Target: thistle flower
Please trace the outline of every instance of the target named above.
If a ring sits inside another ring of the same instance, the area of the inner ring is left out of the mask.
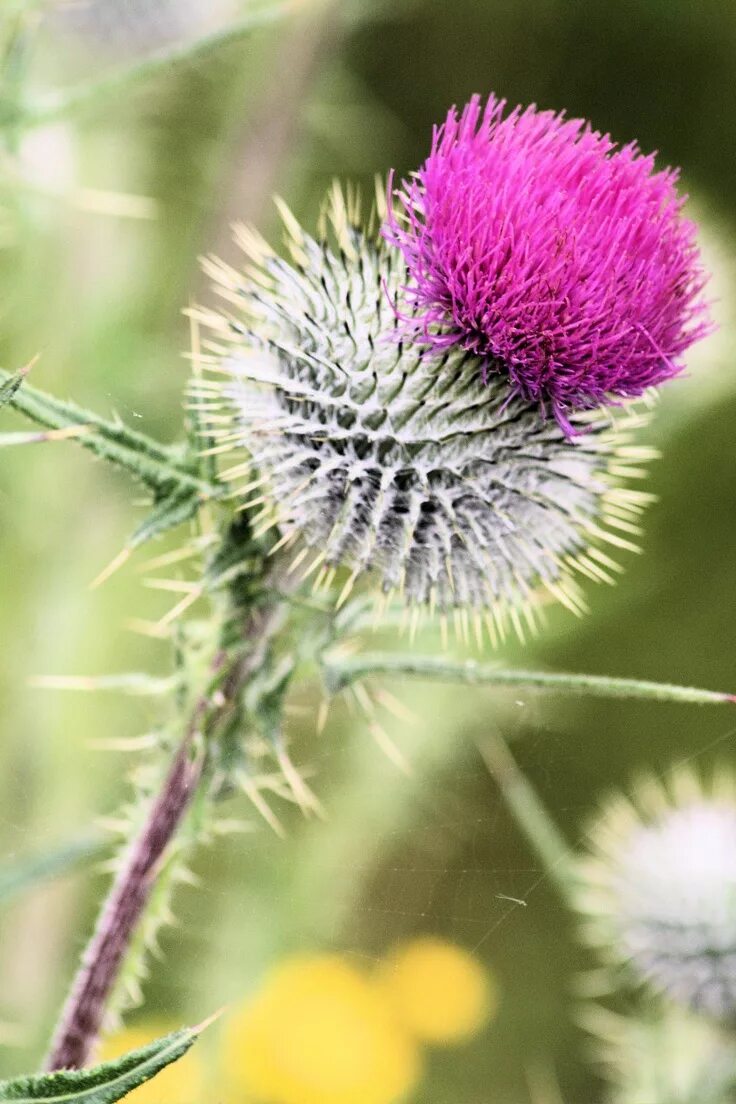
[[[687,772],[674,776],[669,787],[653,779],[639,786],[631,801],[621,796],[611,801],[591,832],[591,854],[581,862],[581,885],[578,904],[585,917],[585,935],[611,965],[628,963],[638,977],[678,1003],[717,1017],[732,1019],[736,1014],[736,787],[730,778],[720,777],[708,788]]]
[[[498,376],[481,381],[481,362],[473,353],[451,346],[430,364],[417,342],[395,340],[400,325],[390,301],[400,297],[407,275],[402,255],[369,227],[361,229],[357,202],[334,191],[318,239],[308,236],[284,210],[290,261],[278,257],[254,232],[241,228],[237,237],[253,263],[244,275],[215,260],[206,264],[218,290],[233,307],[226,315],[199,312],[199,317],[216,332],[210,363],[215,378],[194,383],[195,405],[220,440],[219,451],[246,448],[249,457],[222,473],[229,480],[245,477],[244,504],[261,511],[254,522],[259,533],[279,525],[279,544],[294,544],[304,576],[313,575],[317,587],[330,585],[342,565],[350,572],[340,595],[344,600],[358,576],[372,571],[387,598],[399,592],[410,607],[484,613],[493,638],[509,619],[521,634],[521,617],[532,623],[541,588],[577,613],[585,607],[575,575],[611,582],[617,568],[600,543],[632,547],[628,535],[648,496],[617,485],[647,453],[629,445],[629,432],[644,420],[632,410],[621,414],[617,427],[608,415],[571,414],[578,437],[571,441],[554,422],[541,420],[536,404],[512,395]]]
[[[633,143],[620,148],[585,122],[548,111],[517,107],[504,117],[505,102],[490,96],[484,108],[476,95],[459,115],[453,107],[443,125],[435,129],[431,152],[423,166],[397,193],[402,214],[389,216],[385,235],[403,251],[409,270],[407,294],[415,309],[405,318],[404,333],[412,332],[440,353],[456,345],[481,357],[484,378],[507,377],[515,394],[549,408],[568,434],[576,429],[571,413],[622,397],[637,396],[681,371],[683,352],[710,329],[703,292],[706,279],[699,261],[694,225],[682,217],[683,199],[676,195],[676,171],[654,172],[654,156],[644,156]]]

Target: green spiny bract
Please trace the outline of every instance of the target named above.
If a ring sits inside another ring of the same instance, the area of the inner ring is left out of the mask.
[[[244,448],[250,457],[223,474],[228,479],[244,476],[243,504],[262,509],[255,527],[279,526],[282,543],[294,545],[305,575],[314,574],[317,587],[330,587],[340,567],[349,571],[341,596],[345,597],[358,577],[370,571],[387,597],[399,593],[409,607],[485,614],[488,623],[520,625],[520,613],[533,624],[533,609],[544,590],[577,612],[585,606],[574,575],[609,581],[616,566],[598,546],[602,541],[631,546],[606,528],[629,531],[647,496],[616,485],[630,460],[644,458],[641,450],[621,448],[643,416],[625,410],[617,428],[609,415],[576,415],[574,440],[564,434],[553,419],[543,420],[536,405],[511,396],[500,378],[483,383],[476,357],[455,349],[437,357],[398,336],[406,271],[400,252],[359,225],[357,205],[334,190],[317,239],[303,232],[288,211],[284,211],[290,260],[281,259],[252,231],[240,228],[237,238],[252,262],[243,274],[215,260],[205,267],[231,308],[224,314],[198,313],[216,335],[208,348],[212,378],[194,382],[194,403],[220,437],[220,451]]]
[[[731,1022],[736,1016],[736,785],[729,775],[719,775],[709,786],[702,783],[695,775],[681,769],[665,784],[652,778],[637,785],[630,799],[621,795],[611,799],[590,832],[590,853],[580,862],[577,904],[584,918],[583,935],[597,949],[612,972],[611,981],[614,986],[621,966],[628,965],[634,976],[681,1005]]]

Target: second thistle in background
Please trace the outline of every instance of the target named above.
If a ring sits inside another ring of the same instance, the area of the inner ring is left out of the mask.
[[[590,833],[590,853],[580,864],[580,888],[576,902],[585,919],[584,933],[588,941],[602,952],[614,979],[625,965],[631,974],[675,1002],[715,1018],[731,1022],[736,1015],[736,786],[730,775],[720,774],[708,785],[686,770],[673,773],[667,784],[653,778],[639,783],[630,796],[621,795],[611,798]]]

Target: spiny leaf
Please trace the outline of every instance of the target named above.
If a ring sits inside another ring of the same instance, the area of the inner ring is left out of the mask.
[[[27,369],[23,369],[11,377],[9,374],[0,385],[0,408],[10,403],[14,396],[21,386],[27,373]]]
[[[4,402],[46,429],[57,431],[79,431],[83,425],[87,431],[77,437],[79,444],[99,457],[131,474],[159,496],[167,497],[188,491],[203,500],[220,497],[225,488],[216,486],[199,477],[192,462],[176,450],[163,445],[142,432],[130,428],[119,419],[105,419],[71,402],[60,400],[38,389],[23,383],[23,379],[0,370],[0,395],[4,396]]]
[[[134,532],[127,546],[132,550],[172,529],[177,527],[195,516],[201,504],[200,493],[190,488],[178,488],[171,493],[161,498],[155,508]]]
[[[202,1028],[185,1028],[165,1036],[116,1060],[104,1063],[91,1069],[25,1076],[0,1083],[0,1102],[12,1102],[16,1104],[110,1104],[121,1099],[138,1086],[149,1080],[166,1066],[180,1058],[190,1048]]]

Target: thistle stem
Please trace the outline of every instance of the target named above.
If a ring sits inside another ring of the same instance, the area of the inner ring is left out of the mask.
[[[144,825],[134,842],[103,906],[94,934],[86,950],[60,1018],[45,1066],[51,1070],[84,1066],[100,1033],[108,1002],[139,923],[150,898],[165,854],[193,801],[204,778],[209,743],[227,717],[251,675],[263,665],[270,642],[282,624],[283,602],[277,597],[264,607],[254,607],[247,613],[241,632],[242,645],[234,659],[223,649],[216,654],[210,667],[208,686],[195,705],[183,737],[162,786],[150,809]]]
[[[468,685],[486,685],[505,686],[563,694],[609,698],[649,700],[701,704],[735,703],[736,698],[733,694],[644,680],[592,675],[508,669],[472,661],[450,661],[441,656],[419,656],[385,653],[364,653],[350,658],[331,659],[324,665],[324,676],[329,690],[337,692],[354,682],[371,675],[379,675],[400,677],[411,676],[420,678],[458,682]]]
[[[89,110],[94,110],[139,84],[156,77],[183,64],[195,64],[223,47],[238,42],[255,30],[274,22],[286,13],[289,5],[281,3],[270,5],[231,22],[222,28],[192,41],[155,51],[142,60],[96,79],[49,95],[39,101],[20,106],[16,114],[7,116],[6,125],[19,125],[26,129],[52,123]]]
[[[505,802],[549,878],[560,892],[564,900],[569,903],[574,889],[573,856],[570,848],[535,789],[517,765],[506,743],[498,733],[492,732],[478,741],[478,749],[485,765],[496,782]]]
[[[142,830],[130,849],[101,913],[96,929],[85,953],[60,1019],[46,1064],[50,1070],[82,1067],[86,1063],[101,1028],[108,997],[116,980],[130,942],[153,888],[159,863],[173,838],[193,799],[202,776],[205,760],[203,749],[197,746],[201,726],[210,706],[209,697],[203,696],[198,703],[160,791],[152,805]],[[213,673],[224,663],[226,657],[220,652],[215,661]]]

